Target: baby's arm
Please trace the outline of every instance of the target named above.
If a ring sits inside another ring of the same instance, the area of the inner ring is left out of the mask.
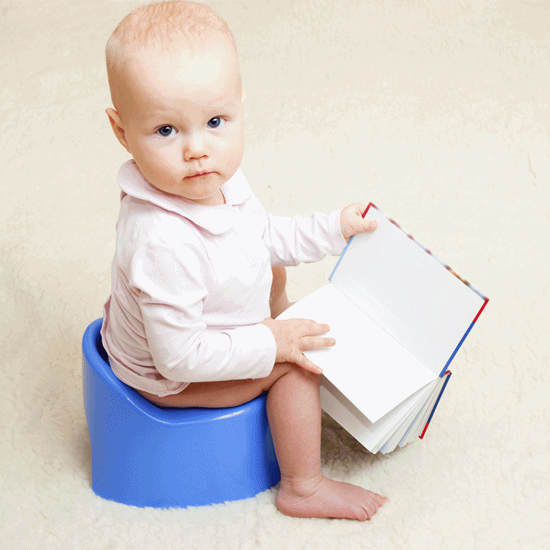
[[[275,362],[276,346],[272,332],[258,318],[258,323],[237,327],[219,327],[215,330],[208,327],[204,319],[204,301],[208,294],[207,280],[210,274],[204,252],[193,240],[191,234],[186,234],[188,253],[175,254],[171,245],[160,242],[147,243],[137,249],[133,255],[128,275],[129,285],[136,297],[141,319],[147,339],[145,345],[157,370],[167,379],[185,382],[199,382],[262,378],[269,375]]]
[[[375,230],[377,226],[376,222],[363,219],[362,215],[367,207],[360,203],[354,203],[340,210],[333,211],[329,215],[317,213],[307,217],[299,216],[290,217],[274,216],[268,213],[257,202],[258,216],[264,215],[263,240],[269,251],[272,265],[295,266],[302,262],[315,262],[320,260],[326,255],[340,255],[350,237],[361,232],[367,232]]]

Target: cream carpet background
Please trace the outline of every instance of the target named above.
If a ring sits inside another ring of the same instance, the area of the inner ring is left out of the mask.
[[[100,316],[108,291],[118,200],[115,172],[127,156],[112,134],[104,109],[110,105],[103,62],[103,44],[120,19],[139,4],[91,0],[0,0],[1,319],[0,547],[9,549],[114,548],[255,549],[546,549],[550,547],[549,444],[549,293],[550,2],[537,0],[468,1],[326,0],[223,0],[208,3],[230,24],[238,43],[247,98],[245,172],[260,199],[271,212],[285,215],[329,210],[355,201],[374,202],[492,299],[452,366],[454,375],[425,439],[387,456],[371,456],[329,419],[324,428],[323,468],[333,476],[379,491],[391,499],[371,522],[290,519],[276,512],[272,490],[243,502],[186,510],[136,509],[100,499],[91,492],[90,449],[81,396],[80,338],[88,323]],[[297,299],[325,282],[335,259],[288,270],[290,299]]]

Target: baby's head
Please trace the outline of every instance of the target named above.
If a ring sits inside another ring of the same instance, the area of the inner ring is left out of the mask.
[[[224,204],[220,187],[238,170],[243,154],[243,118],[242,105],[244,100],[234,39],[226,23],[207,7],[193,2],[172,1],[143,6],[123,19],[109,39],[106,50],[108,77],[114,109],[106,109],[117,139],[132,155],[144,177],[158,190],[204,204]]]

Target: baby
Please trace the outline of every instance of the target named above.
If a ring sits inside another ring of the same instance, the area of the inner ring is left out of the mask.
[[[204,5],[177,1],[143,6],[120,22],[107,44],[107,67],[113,107],[106,111],[117,139],[134,158],[123,165],[117,178],[122,191],[112,275],[112,293],[105,307],[102,339],[115,375],[160,407],[234,407],[267,392],[267,413],[282,477],[276,502],[279,511],[290,516],[370,519],[386,499],[377,494],[349,484],[333,481],[322,476],[320,460],[321,418],[319,391],[320,369],[303,355],[303,351],[335,345],[333,340],[323,336],[330,327],[305,319],[275,320],[276,315],[287,306],[284,266],[316,261],[328,254],[339,255],[352,235],[377,227],[361,217],[365,207],[357,203],[330,214],[290,218],[271,216],[260,205],[239,168],[243,154],[243,91],[234,39],[226,23]]]

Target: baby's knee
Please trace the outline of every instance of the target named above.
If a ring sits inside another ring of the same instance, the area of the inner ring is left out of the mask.
[[[306,384],[316,386],[320,386],[321,375],[305,369],[300,367],[295,367],[294,371],[294,375],[299,378],[303,380]]]
[[[287,374],[292,370],[293,366],[289,363],[276,363],[273,368],[269,376],[264,379],[263,391],[269,391],[277,381]]]
[[[269,386],[266,391],[272,387],[277,381],[283,378],[287,381],[291,381],[292,385],[297,387],[306,385],[307,386],[320,386],[320,375],[314,373],[298,366],[292,363],[277,363],[274,367]]]

